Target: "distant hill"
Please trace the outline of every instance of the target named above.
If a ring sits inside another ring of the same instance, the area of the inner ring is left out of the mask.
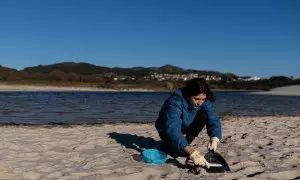
[[[18,70],[12,68],[6,67],[0,65],[0,72],[3,72],[1,73],[6,72],[18,72]]]
[[[7,67],[0,66],[0,83],[25,84],[37,84],[75,86],[90,86],[104,88],[120,89],[137,88],[168,90],[181,86],[185,83],[183,78],[202,77],[207,79],[211,87],[215,89],[232,89],[255,90],[267,90],[278,87],[292,85],[300,85],[300,79],[295,79],[283,76],[273,76],[268,79],[264,79],[253,81],[243,81],[236,75],[232,73],[223,73],[215,71],[211,71],[190,69],[185,69],[168,64],[160,67],[134,67],[130,68],[114,67],[113,68],[95,65],[82,62],[78,63],[72,62],[64,62],[60,63],[47,65],[40,65],[31,67],[27,67],[20,71]],[[183,76],[177,76],[177,74],[181,74]],[[174,74],[172,75],[166,75],[164,74]]]
[[[187,71],[179,67],[173,66],[168,64],[166,65],[165,65],[159,68],[160,72],[170,74],[183,74],[188,73]]]
[[[115,67],[111,68],[109,67],[99,66],[87,63],[64,62],[60,63],[48,65],[42,65],[24,68],[21,72],[31,73],[29,74],[40,73],[49,73],[55,71],[59,71],[67,73],[74,73],[82,75],[102,75],[108,73],[112,73],[118,75],[122,75],[138,77],[148,76],[154,72],[159,73],[174,74],[178,74],[197,73],[205,75],[211,75],[220,76],[222,73],[214,71],[192,70],[185,70],[182,68],[168,64],[160,67],[139,67],[127,68]]]
[[[107,72],[108,72],[112,69],[106,67],[98,66],[92,64],[86,63],[82,63],[66,62],[62,62],[64,63],[60,63],[48,65],[42,65],[30,67],[27,67],[25,68],[21,71],[26,72],[31,74],[38,73],[49,73],[55,71],[59,71],[67,73],[74,73],[84,75],[101,74]]]
[[[15,69],[10,68],[6,67],[0,65],[0,82],[1,80],[4,81],[8,81],[13,80],[20,79],[22,75],[22,73]]]

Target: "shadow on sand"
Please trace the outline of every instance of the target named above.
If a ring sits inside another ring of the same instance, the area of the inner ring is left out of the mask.
[[[129,134],[125,134],[114,132],[108,134],[110,138],[114,139],[116,142],[124,146],[129,149],[133,149],[141,153],[144,149],[152,149],[156,147],[160,144],[160,141],[157,141],[152,138],[148,137],[140,136]]]
[[[159,146],[161,143],[161,141],[157,141],[152,138],[148,137],[140,136],[129,134],[125,134],[114,132],[110,133],[108,133],[109,137],[113,139],[118,143],[129,149],[133,149],[139,152],[139,154],[133,154],[132,157],[135,160],[141,162],[143,162],[143,160],[141,156],[142,151],[145,149],[152,149]],[[187,165],[180,163],[177,159],[170,157],[166,162],[166,163],[175,165],[176,166],[179,168],[183,169],[187,169],[191,168]]]

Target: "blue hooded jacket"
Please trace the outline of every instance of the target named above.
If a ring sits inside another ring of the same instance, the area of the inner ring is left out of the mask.
[[[211,101],[207,100],[200,106],[196,108],[192,107],[186,98],[184,98],[182,92],[182,87],[173,92],[171,95],[164,103],[159,113],[158,119],[156,120],[155,125],[160,137],[167,137],[162,140],[167,144],[172,146],[169,147],[174,153],[174,149],[181,154],[187,155],[184,150],[185,145],[186,146],[190,144],[187,141],[182,132],[182,130],[190,125],[194,119],[198,111],[202,108],[207,112],[208,120],[206,128],[207,128],[207,132],[208,136],[213,137],[218,137],[221,141],[221,125],[219,116],[215,112],[213,103]]]

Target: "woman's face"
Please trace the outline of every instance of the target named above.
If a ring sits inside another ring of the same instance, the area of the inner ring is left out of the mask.
[[[192,107],[195,108],[199,107],[201,105],[205,102],[206,98],[206,94],[202,93],[201,93],[196,96],[191,96],[189,97],[189,101]]]

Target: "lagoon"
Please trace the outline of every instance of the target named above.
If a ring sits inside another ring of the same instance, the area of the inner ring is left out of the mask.
[[[129,122],[154,122],[156,119],[161,106],[165,99],[169,96],[170,92],[0,92],[0,123],[5,124],[9,123],[18,124],[88,124],[108,123]],[[217,99],[215,104],[217,112],[221,115],[226,114],[253,116],[267,116],[290,115],[300,115],[300,96],[277,96],[253,94],[247,92],[225,91],[217,91],[216,94]]]

